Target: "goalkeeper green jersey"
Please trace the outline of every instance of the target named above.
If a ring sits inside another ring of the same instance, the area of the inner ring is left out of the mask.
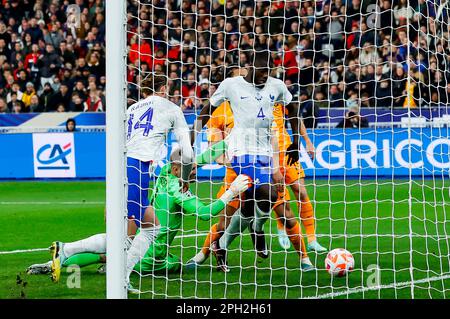
[[[160,232],[153,244],[150,247],[143,259],[135,266],[135,270],[141,272],[152,272],[159,271],[176,272],[180,270],[181,262],[178,257],[170,253],[169,249],[176,235],[180,229],[183,218],[189,215],[193,215],[202,220],[206,221],[215,216],[225,208],[225,203],[220,199],[215,201],[208,205],[201,202],[200,199],[189,191],[182,192],[179,180],[179,178],[171,174],[171,164],[166,164],[162,169],[155,186],[152,198],[152,205],[154,209],[161,226]]]

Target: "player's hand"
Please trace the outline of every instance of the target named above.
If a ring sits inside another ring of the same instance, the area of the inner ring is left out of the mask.
[[[306,144],[306,150],[311,159],[314,159],[315,155],[315,148],[313,144],[312,145],[311,141],[308,141]]]
[[[189,186],[190,186],[189,182],[184,182],[182,185],[182,193],[184,193],[188,191],[189,190]]]
[[[245,191],[249,188],[250,180],[250,179],[248,176],[241,174],[231,183],[229,190],[231,190],[235,196],[236,196]]]
[[[287,158],[287,165],[290,166],[298,162],[299,160],[299,151],[297,145],[293,145],[295,144],[293,143],[287,148],[286,152]]]
[[[277,170],[272,174],[273,184],[276,186],[277,192],[283,192],[284,188],[284,180],[283,176],[280,171],[281,170]]]

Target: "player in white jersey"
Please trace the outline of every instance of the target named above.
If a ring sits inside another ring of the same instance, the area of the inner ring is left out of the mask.
[[[254,65],[249,68],[249,72],[245,77],[239,76],[224,80],[210,99],[210,104],[204,107],[196,122],[195,131],[199,131],[204,125],[216,107],[226,100],[228,100],[234,116],[234,126],[230,134],[227,138],[228,150],[228,155],[232,167],[237,174],[245,174],[251,178],[253,186],[245,194],[245,199],[241,207],[241,212],[234,214],[229,225],[221,239],[212,244],[212,250],[217,259],[219,270],[228,271],[226,263],[226,250],[231,242],[249,226],[253,241],[259,256],[263,258],[268,258],[263,229],[263,225],[269,217],[273,205],[277,199],[277,192],[271,183],[282,185],[283,178],[278,168],[271,167],[272,157],[271,128],[273,119],[273,110],[274,104],[279,103],[285,105],[289,112],[289,117],[294,137],[293,142],[286,151],[289,164],[299,161],[299,142],[298,138],[299,118],[297,105],[291,104],[292,96],[283,81],[268,76],[271,63],[271,57],[268,51],[259,51],[254,54]]]
[[[128,235],[133,236],[140,227],[139,233],[135,236],[127,253],[127,282],[129,286],[129,290],[134,291],[129,283],[129,277],[134,267],[143,257],[158,234],[160,226],[154,211],[149,202],[148,195],[150,180],[154,167],[162,158],[167,135],[172,129],[180,145],[182,160],[182,180],[188,182],[194,160],[194,156],[190,141],[190,132],[180,107],[165,98],[167,90],[167,78],[163,75],[154,74],[141,82],[141,92],[144,98],[129,107],[127,111],[127,175],[128,185],[127,208],[129,221],[128,226]],[[60,247],[53,247],[53,261],[59,260]]]
[[[128,196],[127,203],[128,217],[136,223],[129,223],[129,234],[135,234],[135,227],[140,227],[140,232],[135,236],[127,255],[127,280],[137,262],[144,256],[151,244],[158,234],[160,226],[153,209],[149,204],[148,193],[150,178],[154,166],[161,160],[168,132],[172,129],[180,145],[182,157],[182,181],[188,181],[194,160],[194,156],[190,141],[189,129],[180,107],[165,98],[167,90],[167,77],[155,74],[147,80],[143,81],[141,90],[145,98],[130,106],[127,112],[127,162]]]

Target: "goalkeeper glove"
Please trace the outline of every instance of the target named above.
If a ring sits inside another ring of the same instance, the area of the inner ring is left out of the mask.
[[[249,187],[250,180],[248,176],[241,174],[233,181],[229,188],[220,198],[226,205],[229,202],[235,197],[241,193],[246,191]]]

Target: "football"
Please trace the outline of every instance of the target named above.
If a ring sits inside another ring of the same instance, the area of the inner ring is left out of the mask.
[[[335,276],[340,277],[347,275],[354,267],[354,260],[353,256],[350,252],[346,250],[341,248],[337,248],[329,252],[325,260],[325,267],[327,271],[331,276]]]

